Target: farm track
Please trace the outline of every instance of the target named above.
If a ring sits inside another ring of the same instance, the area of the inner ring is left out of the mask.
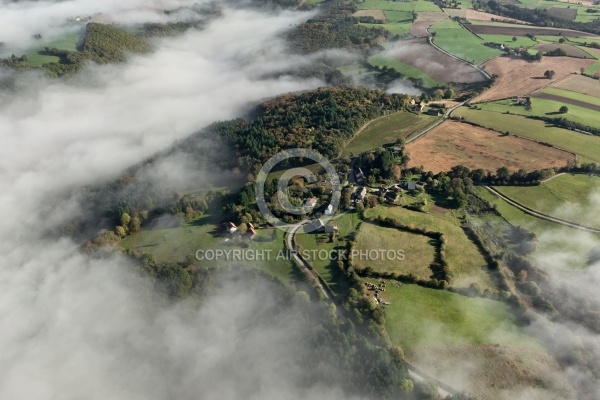
[[[584,108],[595,111],[600,112],[600,106],[592,104],[586,102],[557,95],[546,93],[536,93],[531,96],[537,98],[548,100],[556,101]]]
[[[545,214],[534,210],[506,196],[495,189],[489,186],[484,187],[493,194],[515,207],[527,214],[544,220],[565,226],[576,229],[588,232],[600,234],[600,229],[596,229],[568,221]]]

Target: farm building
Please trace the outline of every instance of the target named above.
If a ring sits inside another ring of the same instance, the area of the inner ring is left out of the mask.
[[[305,225],[303,230],[305,233],[314,232],[318,232],[323,230],[325,225],[321,219],[317,219],[306,225]]]
[[[426,113],[428,115],[436,116],[440,116],[442,113],[443,112],[439,109],[435,108],[429,108]]]

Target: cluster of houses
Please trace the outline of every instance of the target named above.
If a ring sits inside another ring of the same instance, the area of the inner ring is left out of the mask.
[[[385,282],[381,281],[380,281],[379,285],[376,285],[369,282],[365,282],[365,286],[367,287],[367,290],[375,292],[374,293],[374,297],[373,297],[377,304],[385,305],[389,305],[392,303],[385,301],[379,297],[379,293],[384,292],[386,286]]]
[[[253,224],[248,222],[246,224],[247,230],[243,233],[239,230],[239,226],[232,222],[228,222],[223,224],[225,231],[230,237],[235,238],[247,238],[251,240],[255,239],[257,236],[256,230]]]

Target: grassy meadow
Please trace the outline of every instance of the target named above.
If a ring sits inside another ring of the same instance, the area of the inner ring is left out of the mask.
[[[402,138],[406,139],[412,135],[421,131],[437,121],[439,117],[424,115],[417,115],[407,112],[401,111],[370,122],[365,129],[353,138],[347,145],[343,151],[343,155],[358,154],[380,147],[385,144],[394,143],[397,139]]]
[[[386,257],[364,260],[357,258],[354,262],[356,266],[362,269],[370,266],[375,272],[389,272],[398,273],[404,275],[412,274],[420,279],[428,280],[432,273],[429,266],[434,260],[435,251],[434,244],[431,239],[425,236],[401,231],[396,229],[378,226],[367,222],[363,222],[360,227],[354,249],[358,251],[381,250],[390,251],[394,252],[398,250],[403,250],[405,259],[401,259],[395,255],[388,260]]]
[[[403,224],[433,231],[444,233],[447,239],[446,248],[446,259],[453,274],[453,280],[450,286],[459,287],[467,287],[474,283],[478,283],[484,289],[497,290],[486,270],[487,266],[485,260],[474,243],[465,234],[460,225],[460,221],[452,212],[437,206],[428,213],[412,211],[398,206],[386,206],[380,205],[375,208],[366,210],[365,215],[372,218],[378,216],[395,218]]]
[[[432,26],[430,30],[437,33],[433,42],[446,51],[469,62],[478,64],[488,59],[502,54],[503,51],[485,46],[483,41],[461,26],[457,22],[450,20],[446,20],[437,23]]]

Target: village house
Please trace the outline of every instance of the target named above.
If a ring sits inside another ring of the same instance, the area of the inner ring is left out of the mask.
[[[324,226],[324,232],[327,233],[338,233],[339,231],[339,227],[336,225],[328,225]]]
[[[305,206],[312,208],[314,208],[315,207],[317,203],[317,199],[316,197],[312,197],[306,201]]]

